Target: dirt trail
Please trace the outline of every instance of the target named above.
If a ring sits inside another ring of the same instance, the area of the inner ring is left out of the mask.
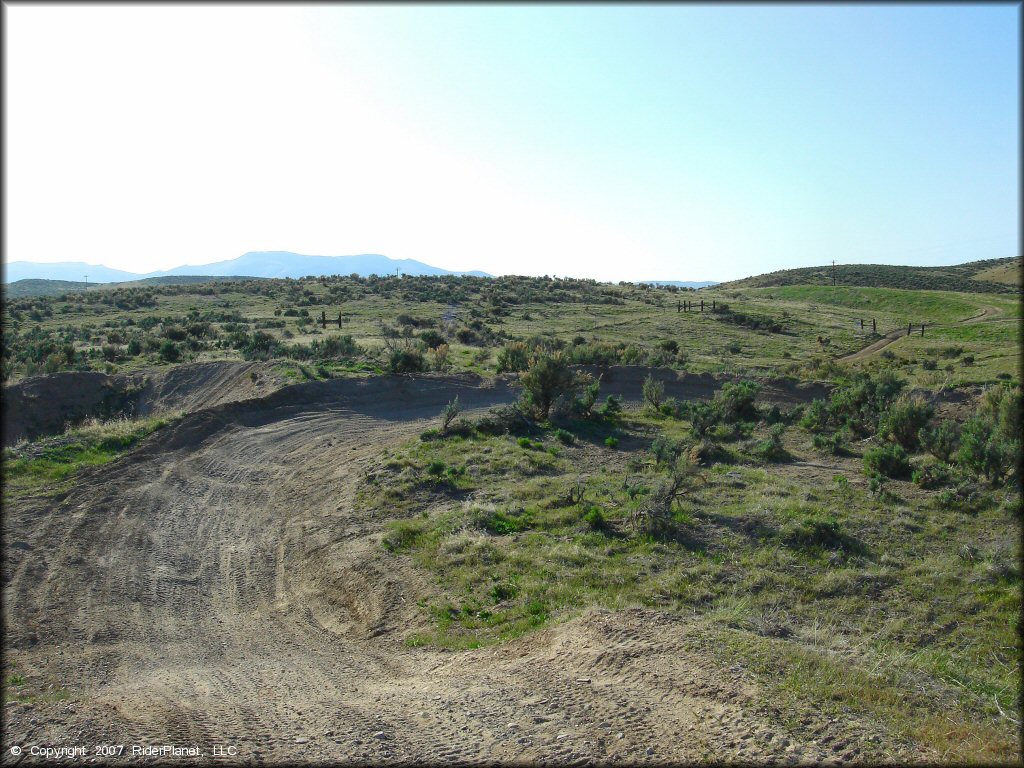
[[[901,338],[907,336],[906,330],[901,327],[892,331],[858,351],[842,357],[837,358],[837,362],[850,362],[864,358],[886,347]],[[971,324],[981,322],[986,322],[999,317],[1004,313],[998,308],[986,305],[981,311],[974,315],[961,320],[956,324]],[[933,325],[929,326],[925,327],[937,327]]]
[[[456,393],[470,410],[508,401],[515,395],[505,384],[463,377],[334,380],[295,386],[259,400],[221,405],[187,417],[109,465],[84,471],[72,492],[57,501],[18,502],[4,516],[5,643],[8,658],[32,686],[48,681],[69,691],[70,701],[6,706],[2,761],[10,763],[10,746],[95,744],[198,746],[211,758],[214,745],[237,747],[236,762],[395,761],[408,763],[536,761],[846,760],[907,754],[870,742],[871,728],[856,720],[830,721],[812,713],[788,728],[774,716],[742,668],[723,669],[703,650],[699,622],[648,611],[596,612],[493,649],[451,653],[405,646],[402,638],[419,626],[413,598],[417,575],[379,546],[384,523],[353,503],[356,479],[381,448],[416,435]]]
[[[838,358],[837,362],[848,362],[861,359],[882,349],[901,338],[907,335],[905,329],[898,329],[893,331],[858,351],[848,355]]]

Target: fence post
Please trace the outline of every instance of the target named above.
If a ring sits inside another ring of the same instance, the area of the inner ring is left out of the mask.
[[[907,336],[911,335],[912,328],[912,324],[910,323],[908,323],[908,327]]]
[[[677,313],[681,312],[681,302],[678,302],[677,300]]]
[[[705,300],[701,299],[700,304],[700,310],[702,314],[704,310],[704,301]]]
[[[339,309],[338,321],[337,319],[339,331],[341,329],[342,325],[342,314],[340,310]]]
[[[860,329],[863,330],[864,326],[864,322],[863,318],[861,318],[859,319],[860,325]]]
[[[326,314],[325,310],[323,310],[321,316],[321,320],[322,328],[326,330]]]
[[[921,326],[921,334],[922,338],[924,336],[924,332],[925,326],[923,323]]]
[[[872,333],[875,334],[877,333],[876,326],[876,322],[874,318],[872,318]]]
[[[712,303],[712,310],[715,310],[716,306],[716,300],[713,300]]]

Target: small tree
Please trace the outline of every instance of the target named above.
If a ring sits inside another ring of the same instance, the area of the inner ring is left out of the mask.
[[[550,355],[540,355],[532,363],[521,379],[528,405],[532,406],[542,420],[547,420],[552,405],[559,396],[573,394],[577,379],[560,353]]]
[[[582,388],[582,395],[574,401],[574,409],[584,418],[590,419],[593,415],[593,408],[599,395],[601,377],[594,379],[588,374],[577,374],[577,382]]]
[[[453,401],[449,402],[444,408],[441,415],[442,419],[442,434],[446,435],[452,422],[462,411],[458,396],[456,396]]]
[[[704,479],[695,465],[684,461],[676,461],[668,476],[658,481],[644,500],[631,515],[631,523],[634,529],[653,535],[666,532],[672,527],[673,507],[690,489],[693,479]]]
[[[642,394],[645,403],[654,410],[657,411],[664,398],[665,390],[664,381],[656,380],[649,374],[645,379],[642,386]]]

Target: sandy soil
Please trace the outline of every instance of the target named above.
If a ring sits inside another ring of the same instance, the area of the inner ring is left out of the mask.
[[[363,468],[380,449],[424,430],[455,394],[471,410],[511,400],[515,393],[504,382],[452,376],[317,382],[291,387],[264,398],[219,405],[186,417],[111,464],[83,471],[74,490],[61,498],[18,501],[4,514],[4,629],[7,658],[26,679],[25,689],[64,688],[70,699],[4,704],[3,762],[10,764],[13,744],[63,746],[109,744],[198,746],[212,761],[214,745],[237,748],[233,762],[555,762],[810,761],[923,758],[855,717],[832,721],[811,710],[782,719],[743,668],[723,668],[706,649],[699,620],[642,610],[591,613],[496,648],[453,653],[405,646],[403,638],[421,627],[413,598],[419,576],[379,546],[384,522],[353,504],[355,483]]]

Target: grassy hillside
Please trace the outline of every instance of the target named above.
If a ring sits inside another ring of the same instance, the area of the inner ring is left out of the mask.
[[[884,265],[835,265],[834,272],[837,286],[879,287],[918,290],[934,290],[979,293],[1011,293],[1019,291],[1019,282],[1008,279],[1016,269],[1019,276],[1019,259],[1007,258],[980,261],[945,267],[915,267]],[[823,266],[778,271],[721,284],[719,288],[744,288],[801,285],[833,285],[833,266]]]
[[[495,374],[501,357],[521,343],[529,349],[558,348],[578,364],[645,364],[697,372],[832,377],[838,372],[836,360],[869,345],[871,318],[882,335],[911,323],[927,325],[926,336],[896,341],[888,353],[912,352],[914,362],[885,360],[875,354],[859,364],[900,364],[924,386],[949,386],[1018,376],[1020,303],[1015,295],[807,286],[746,289],[711,288],[698,292],[629,284],[602,284],[592,281],[510,277],[492,279],[443,277],[370,278],[337,277],[299,280],[255,280],[102,289],[50,297],[10,299],[5,306],[4,379],[43,372],[90,369],[125,372],[153,366],[222,359],[278,360],[307,376],[326,376],[338,372],[436,369]],[[927,347],[961,344],[972,337],[978,343],[971,366],[957,362],[953,370],[923,368]],[[320,312],[342,325],[320,326]],[[692,302],[692,311],[681,311],[683,302]]]
[[[1012,260],[1008,263],[1001,263],[978,272],[973,275],[974,280],[995,282],[1013,286],[1020,287],[1022,278],[1022,265],[1020,259]]]
[[[221,281],[232,281],[257,279],[238,276],[223,277],[219,276],[192,276],[185,275],[156,277],[117,283],[91,283],[59,280],[27,279],[17,281],[4,285],[7,298],[19,298],[63,295],[75,291],[85,291],[106,290],[155,285],[185,285]]]
[[[37,279],[25,279],[6,284],[3,288],[7,299],[30,297],[59,296],[74,291],[85,290],[90,287],[96,287],[96,284],[90,284],[83,282]]]

